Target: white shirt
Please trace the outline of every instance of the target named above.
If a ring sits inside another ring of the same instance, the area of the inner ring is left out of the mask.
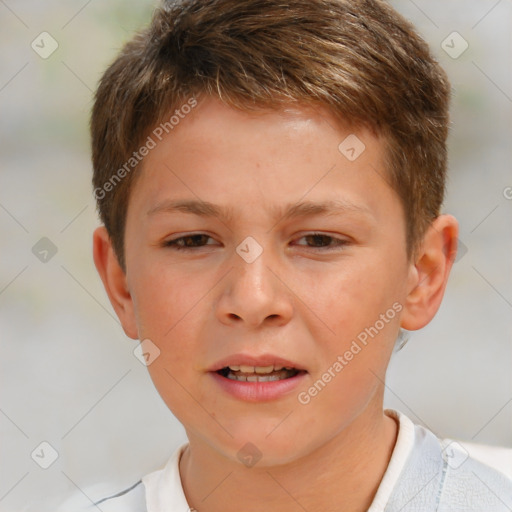
[[[512,481],[503,474],[469,457],[465,448],[459,443],[449,440],[440,440],[431,432],[423,427],[415,425],[406,415],[387,409],[385,413],[399,421],[399,429],[397,439],[390,461],[368,512],[510,512],[512,508]],[[184,493],[179,470],[179,459],[189,443],[185,443],[177,449],[163,468],[145,476],[138,482],[127,489],[80,508],[75,508],[69,503],[60,508],[61,512],[96,510],[95,504],[104,512],[191,512]]]

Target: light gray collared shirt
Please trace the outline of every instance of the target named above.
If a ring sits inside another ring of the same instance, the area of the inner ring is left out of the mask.
[[[415,424],[404,414],[389,409],[385,413],[399,421],[399,430],[396,444],[386,471],[368,512],[512,512],[512,480],[501,473],[471,458],[460,443],[449,440],[441,440],[424,427]],[[183,444],[174,453],[164,468],[147,475],[138,482],[126,489],[96,501],[97,509],[93,504],[72,508],[69,502],[61,512],[80,511],[94,511],[99,508],[102,512],[188,512],[192,510],[187,503],[181,482],[179,470],[179,460],[187,444]]]

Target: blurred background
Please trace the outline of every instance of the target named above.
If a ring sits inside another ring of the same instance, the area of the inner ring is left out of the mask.
[[[109,488],[123,489],[163,464],[177,446],[186,440],[183,429],[161,401],[142,365],[133,353],[137,343],[125,337],[94,269],[91,253],[91,234],[98,223],[90,182],[88,119],[94,89],[104,69],[135,30],[148,23],[155,1],[87,0],[17,0],[0,0],[0,435],[0,512],[50,511],[68,495],[85,490],[101,497],[101,482],[111,482]],[[512,133],[512,0],[395,0],[391,3],[414,23],[448,73],[453,86],[453,124],[450,139],[450,177],[444,211],[459,218],[461,248],[442,307],[433,322],[421,331],[413,333],[404,349],[394,355],[388,374],[386,406],[399,409],[440,436],[512,448],[512,221],[511,137]]]

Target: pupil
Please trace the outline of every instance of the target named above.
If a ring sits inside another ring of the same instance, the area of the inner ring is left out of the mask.
[[[318,235],[310,235],[309,237],[311,242],[315,245],[326,245],[328,242],[328,237],[325,235],[316,234]]]
[[[190,247],[195,246],[199,244],[204,241],[205,235],[191,235],[193,236],[186,237],[185,240],[185,245]]]

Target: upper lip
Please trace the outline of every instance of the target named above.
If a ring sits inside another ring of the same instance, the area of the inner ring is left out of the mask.
[[[249,354],[239,353],[241,354],[234,354],[223,359],[213,364],[209,371],[215,372],[232,365],[244,366],[263,367],[272,365],[277,366],[292,368],[299,370],[306,370],[299,363],[271,354],[263,354],[258,356],[254,356]]]

